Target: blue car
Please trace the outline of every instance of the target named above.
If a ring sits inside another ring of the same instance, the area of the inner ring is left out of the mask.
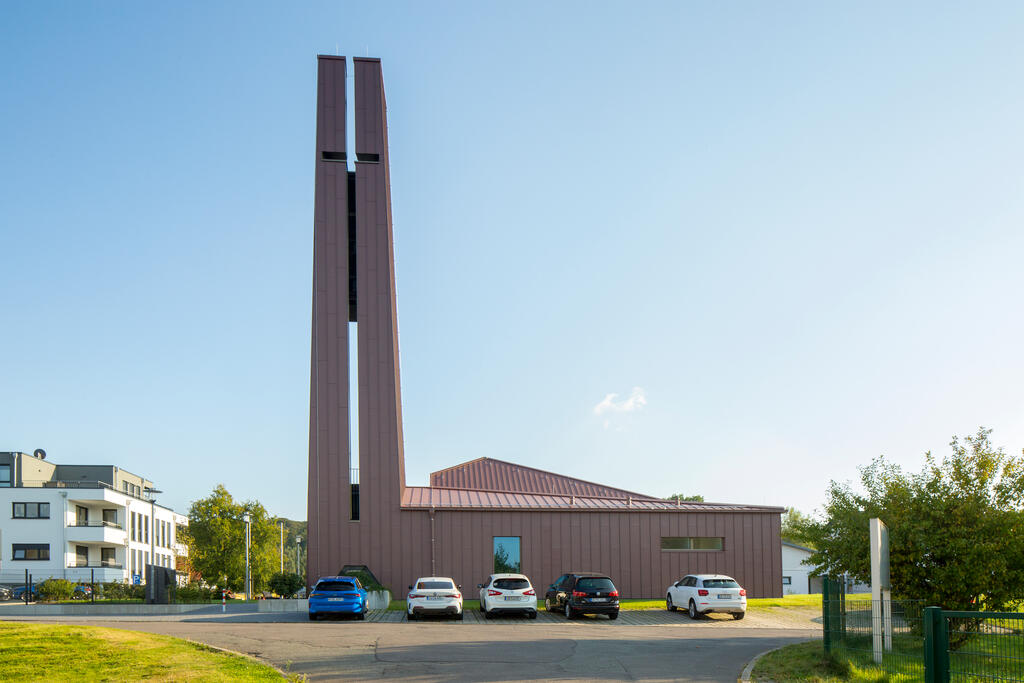
[[[356,577],[340,576],[320,577],[310,593],[308,602],[309,606],[309,620],[317,620],[323,616],[331,614],[350,615],[360,620],[364,620],[367,610],[367,593]]]
[[[25,596],[26,586],[21,585],[12,589],[11,594],[12,599],[22,601],[24,601]],[[37,586],[33,585],[32,589],[29,593],[29,601],[35,601],[36,597],[35,590]]]

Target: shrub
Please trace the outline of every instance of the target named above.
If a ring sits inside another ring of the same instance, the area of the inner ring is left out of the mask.
[[[135,585],[119,582],[110,582],[103,585],[102,592],[103,598],[109,600],[140,600],[144,599],[144,587],[140,585]]]
[[[215,591],[210,588],[201,586],[197,583],[191,583],[177,588],[176,597],[176,601],[180,603],[197,603],[208,602],[220,599],[219,591]]]
[[[303,580],[297,573],[277,573],[272,576],[269,583],[270,588],[277,594],[285,598],[293,596],[304,584]]]
[[[74,584],[64,579],[56,579],[52,578],[40,583],[37,587],[39,596],[44,600],[53,601],[66,600],[72,597],[74,590]]]

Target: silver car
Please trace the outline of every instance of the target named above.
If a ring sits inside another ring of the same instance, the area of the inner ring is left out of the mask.
[[[409,586],[409,592],[407,596],[407,616],[410,621],[426,616],[451,616],[459,620],[463,620],[463,598],[461,592],[461,586],[457,586],[452,578],[446,577],[420,577],[414,584]]]
[[[729,613],[737,620],[744,618],[747,605],[746,591],[731,576],[717,575],[687,575],[666,590],[666,606],[669,611],[674,611],[678,608],[686,609],[692,620],[713,612]]]

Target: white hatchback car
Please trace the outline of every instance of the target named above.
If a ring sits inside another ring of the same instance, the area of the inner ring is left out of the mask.
[[[488,620],[498,614],[515,613],[525,614],[533,620],[537,617],[537,603],[536,592],[526,575],[510,573],[492,574],[484,584],[478,584],[480,609]]]
[[[746,591],[731,577],[723,575],[688,575],[668,588],[666,596],[666,608],[672,612],[679,608],[686,608],[691,619],[696,619],[701,616],[712,612],[729,613],[737,620],[744,618],[747,605]]]
[[[459,620],[463,620],[463,597],[461,591],[461,586],[457,586],[452,578],[446,577],[422,577],[409,587],[409,592],[407,596],[407,616],[410,621],[426,616],[451,616]]]

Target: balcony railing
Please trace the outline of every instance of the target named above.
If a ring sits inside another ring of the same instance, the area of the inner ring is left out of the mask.
[[[67,568],[91,568],[114,569],[124,569],[123,565],[121,564],[110,562],[95,562],[91,563],[79,563],[69,564]]]
[[[77,521],[69,525],[69,527],[102,527],[123,530],[123,526],[115,522],[103,521]]]
[[[107,489],[146,502],[150,502],[154,498],[143,490],[143,494],[136,494],[132,492],[119,489],[105,482],[99,481],[45,481],[43,482],[27,482],[21,487],[26,488],[61,488],[84,489]]]

